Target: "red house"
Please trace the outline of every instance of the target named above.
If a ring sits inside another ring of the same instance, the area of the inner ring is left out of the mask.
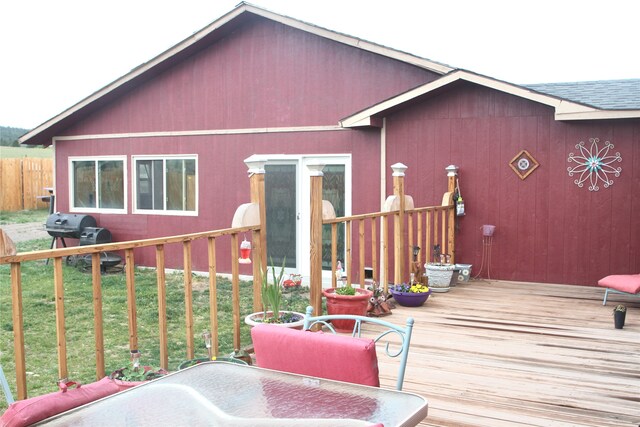
[[[456,260],[479,265],[482,249],[481,225],[496,224],[491,263],[491,278],[592,285],[606,274],[640,272],[640,80],[519,86],[404,53],[242,3],[230,13],[26,134],[21,143],[55,145],[55,180],[57,211],[92,214],[119,241],[178,234],[228,227],[236,207],[250,198],[243,160],[254,154],[266,156],[268,253],[286,257],[288,267],[308,275],[308,162],[325,161],[325,194],[340,215],[379,211],[386,196],[392,193],[390,164],[401,162],[408,166],[406,187],[418,206],[437,205],[446,186],[445,166],[453,164],[459,167],[459,181],[467,212],[458,222]],[[206,251],[193,250],[194,269],[207,269]],[[181,267],[181,252],[167,253],[167,266]],[[135,255],[138,263],[154,265],[153,252]]]

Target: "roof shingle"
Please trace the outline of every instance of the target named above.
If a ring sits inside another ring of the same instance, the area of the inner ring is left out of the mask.
[[[611,80],[556,83],[528,84],[522,86],[536,91],[582,104],[585,104],[599,109],[610,110],[635,110],[640,109],[640,79],[628,79],[626,80]]]

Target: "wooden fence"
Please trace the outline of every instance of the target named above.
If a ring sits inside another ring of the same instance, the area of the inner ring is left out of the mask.
[[[10,158],[8,159],[0,159],[0,187],[2,188],[0,192],[0,211],[12,211],[42,209],[48,208],[48,202],[38,198],[38,196],[49,196],[48,192],[43,188],[48,187],[53,187],[53,159],[27,158]]]

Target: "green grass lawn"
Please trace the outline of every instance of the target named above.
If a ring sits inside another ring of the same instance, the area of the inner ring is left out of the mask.
[[[54,151],[52,147],[45,148],[41,147],[34,147],[30,148],[26,147],[14,147],[0,146],[0,158],[19,158],[23,157],[40,158],[53,158]]]
[[[58,378],[53,273],[53,262],[46,266],[44,260],[22,263],[23,311],[28,395],[31,397],[55,391]],[[67,357],[70,379],[84,383],[95,381],[95,354],[91,274],[65,264],[63,274],[64,286]],[[130,364],[125,273],[102,275],[105,364],[107,373]],[[156,272],[150,269],[137,269],[135,275],[139,351],[142,364],[155,366],[159,365],[159,341]],[[185,305],[182,273],[167,273],[166,279],[169,367],[172,371],[186,358]],[[0,265],[0,361],[12,389],[15,394],[15,372],[10,273],[9,265]],[[207,353],[201,333],[209,328],[209,301],[208,278],[193,276],[193,304],[196,357],[206,357]],[[218,314],[220,349],[219,355],[227,355],[233,351],[231,282],[227,279],[218,278]],[[309,302],[306,290],[298,290],[285,297],[291,310],[303,312]],[[241,282],[241,318],[252,312],[252,282]],[[49,238],[18,243],[18,252],[49,249]],[[250,343],[249,328],[242,322],[242,346]],[[0,411],[6,410],[6,403],[0,398]]]
[[[17,224],[34,222],[38,222],[45,223],[49,213],[47,209],[43,209],[39,210],[32,210],[14,211],[16,212],[8,211],[0,211],[0,225],[9,224]]]

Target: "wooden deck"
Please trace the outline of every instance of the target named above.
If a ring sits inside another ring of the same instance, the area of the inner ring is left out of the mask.
[[[387,320],[397,323],[410,316],[416,319],[405,381],[404,390],[424,395],[429,400],[429,415],[420,425],[427,426],[507,426],[522,425],[545,426],[640,426],[640,298],[616,295],[609,299],[606,306],[602,306],[603,288],[493,281],[472,281],[457,286],[447,293],[433,294],[424,306],[419,308],[397,307]],[[622,301],[628,308],[625,328],[619,331],[613,327],[612,308]],[[384,387],[394,388],[396,371],[380,356],[381,381]]]

